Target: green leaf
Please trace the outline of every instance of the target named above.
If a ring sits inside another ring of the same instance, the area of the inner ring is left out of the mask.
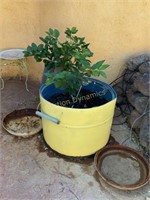
[[[78,50],[74,50],[74,57],[77,59],[82,59],[83,56],[82,56]]]
[[[62,84],[62,80],[58,80],[54,82],[56,83],[55,84],[56,88],[61,88]]]
[[[58,38],[60,34],[58,30],[56,29],[54,29],[53,34],[55,38]]]
[[[36,60],[37,62],[41,62],[43,60],[41,58],[37,58]]]
[[[104,60],[100,61],[99,61],[92,66],[93,69],[99,69],[101,65],[106,61]]]
[[[78,41],[78,37],[76,36],[74,36],[73,39],[76,44]]]
[[[85,37],[81,37],[83,38],[80,38],[80,44],[85,44],[83,42],[85,39]]]
[[[80,63],[81,63],[87,67],[90,67],[90,62],[89,61],[84,59],[85,60],[81,60]]]
[[[97,75],[98,77],[100,72],[96,70],[94,71],[92,71],[92,75],[96,77]]]
[[[23,51],[25,57],[31,56],[29,52],[25,51]]]
[[[90,72],[86,72],[85,75],[85,76],[90,77],[91,77],[91,73]]]
[[[89,49],[85,49],[82,53],[82,55],[86,57],[90,57],[92,54],[92,53]]]
[[[32,47],[30,46],[28,46],[27,49],[28,52],[32,52]]]
[[[86,48],[91,44],[89,43],[85,44],[84,45],[83,43],[82,48]]]
[[[42,51],[43,49],[43,44],[41,44],[37,47],[38,51]]]
[[[76,27],[72,27],[71,29],[71,33],[74,34],[78,32],[77,28]]]
[[[52,83],[53,83],[53,79],[51,78],[47,78],[46,81],[47,86],[48,85]]]
[[[102,70],[104,70],[110,66],[111,65],[105,64],[103,65],[101,65],[99,69]]]
[[[53,35],[54,31],[54,30],[50,28],[47,33],[49,35]]]
[[[102,71],[100,71],[99,74],[100,75],[105,78],[107,78],[106,73]]]
[[[46,43],[46,42],[45,38],[41,37],[38,38],[45,43]]]
[[[41,62],[42,60],[39,55],[40,54],[35,54],[34,57],[37,62]]]
[[[66,36],[70,38],[71,34],[71,31],[68,27],[65,32],[65,34],[68,35]]]
[[[31,46],[34,52],[35,51],[37,50],[37,45],[34,43],[32,43]]]
[[[45,59],[42,61],[45,63],[45,67],[49,67],[50,63],[50,61]]]

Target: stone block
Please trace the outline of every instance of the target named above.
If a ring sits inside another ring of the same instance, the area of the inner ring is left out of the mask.
[[[148,106],[147,105],[149,98],[145,96],[141,97],[143,96],[136,98],[134,104],[134,106],[139,113],[141,114],[145,111],[148,110]]]
[[[149,98],[145,96],[139,92],[134,92],[133,94],[132,90],[128,90],[127,92],[127,96],[128,100],[133,107],[141,114],[143,113],[146,108],[146,106],[148,102]]]
[[[125,80],[124,82],[123,80],[119,82],[113,86],[113,87],[116,92],[118,96],[122,96],[124,92],[125,88],[126,90],[126,85]]]
[[[146,62],[144,62],[144,63],[140,65],[139,70],[140,73],[150,73],[150,61]]]
[[[139,72],[135,72],[130,70],[127,70],[124,76],[124,80],[127,82],[131,83],[131,85],[134,81],[140,74]]]
[[[145,62],[150,61],[150,55],[146,54],[142,54],[144,55],[140,55],[130,59],[127,63],[127,65],[128,69],[132,71],[136,70],[139,66],[140,65]]]
[[[136,110],[134,110],[131,112],[131,115],[128,117],[128,121],[131,127],[133,125],[133,128],[140,128],[140,121],[141,121],[141,118],[138,120],[136,122],[135,121],[139,117],[140,117],[140,113],[137,112]],[[135,122],[135,123],[134,122]],[[134,124],[133,123],[134,123]]]
[[[143,95],[148,96],[149,96],[150,84],[150,80],[149,73],[144,73],[142,77],[142,75],[140,75],[135,79],[134,84],[134,89],[142,93]]]

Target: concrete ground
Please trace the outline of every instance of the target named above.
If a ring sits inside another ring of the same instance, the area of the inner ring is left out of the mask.
[[[0,199],[3,200],[146,200],[150,199],[149,184],[139,189],[132,191],[121,191],[110,186],[100,179],[95,169],[93,160],[93,156],[83,159],[77,159],[65,158],[50,150],[45,144],[43,140],[42,133],[40,133],[30,138],[19,138],[8,133],[3,129],[1,129],[0,137],[0,169],[1,175],[0,184]],[[30,92],[27,92],[23,81],[17,80],[9,80],[5,82],[5,87],[1,92],[1,116],[2,118],[7,114],[16,109],[25,108],[36,108],[39,101],[38,96],[38,90],[39,84],[30,82],[28,84]],[[126,124],[121,125],[113,125],[111,133],[119,143],[123,141],[129,136],[129,129]],[[128,145],[138,149],[137,145],[129,141],[128,140]],[[114,118],[115,123],[120,123],[120,119]]]

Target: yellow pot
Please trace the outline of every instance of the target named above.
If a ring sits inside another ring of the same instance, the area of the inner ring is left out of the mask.
[[[116,100],[116,94],[112,88],[107,84],[103,82],[95,80],[96,79],[91,79],[92,82],[86,87],[94,89],[93,91],[99,88],[104,89],[104,87],[108,89],[106,96],[109,102],[101,106],[90,108],[84,109],[68,108],[56,105],[57,104],[50,103],[47,99],[55,94],[61,92],[52,85],[42,87],[40,91],[41,111],[43,115],[42,120],[44,138],[47,144],[54,150],[62,154],[69,156],[85,156],[93,154],[107,144],[110,134]],[[56,124],[43,116],[51,116],[56,119]],[[97,83],[93,86],[93,85],[94,83]]]

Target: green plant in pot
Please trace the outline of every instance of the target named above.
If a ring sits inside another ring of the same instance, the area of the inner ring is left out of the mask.
[[[44,62],[46,71],[45,76],[47,77],[46,84],[42,85],[40,89],[41,111],[36,113],[42,117],[44,138],[49,146],[60,153],[70,156],[86,156],[94,153],[105,145],[109,139],[110,131],[116,100],[116,95],[112,88],[108,84],[96,79],[90,78],[92,76],[99,76],[106,77],[104,70],[109,66],[104,60],[96,62],[95,64],[91,64],[89,58],[93,56],[93,54],[89,48],[89,43],[86,43],[84,37],[78,37],[76,34],[78,30],[74,27],[72,28],[67,28],[65,32],[66,38],[66,42],[61,42],[59,39],[60,32],[56,29],[49,29],[46,33],[46,37],[40,37],[40,40],[44,43],[37,45],[33,42],[24,53],[25,56],[33,56],[37,62]]]

